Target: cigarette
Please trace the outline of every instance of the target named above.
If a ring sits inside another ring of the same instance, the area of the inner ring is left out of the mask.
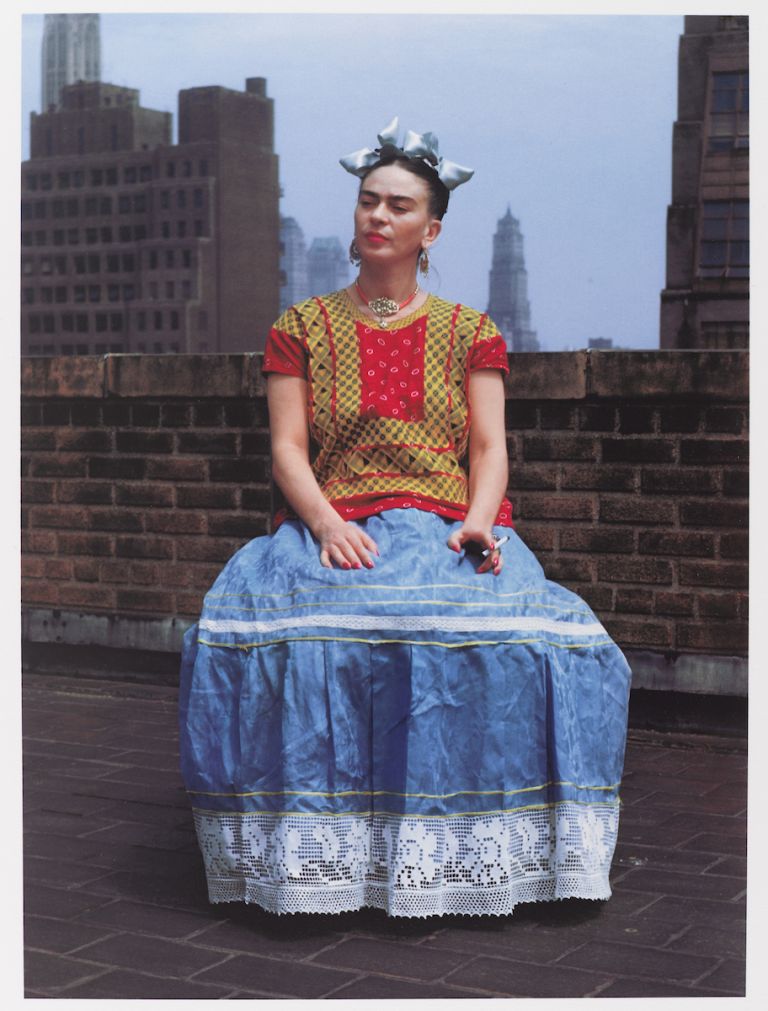
[[[482,556],[488,556],[492,551],[497,549],[509,540],[509,536],[505,535],[495,542],[494,548],[492,549],[489,548],[482,551]]]

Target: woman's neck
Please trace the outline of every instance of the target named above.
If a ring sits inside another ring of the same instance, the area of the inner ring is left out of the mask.
[[[363,263],[360,268],[358,283],[368,300],[385,297],[401,303],[407,299],[413,294],[417,287],[416,270],[408,264],[398,267],[392,266],[381,268]]]

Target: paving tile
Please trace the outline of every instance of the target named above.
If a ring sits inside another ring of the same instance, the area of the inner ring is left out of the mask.
[[[475,988],[503,996],[522,997],[581,997],[589,995],[609,981],[613,974],[599,974],[561,966],[560,964],[548,966],[545,972],[532,972],[529,963],[486,956],[481,956],[447,976],[443,982],[468,988]]]
[[[189,942],[195,945],[224,951],[239,952],[288,959],[304,959],[342,941],[345,935],[324,929],[303,933],[300,928],[291,925],[286,929],[278,931],[260,926],[257,921],[252,924],[228,920],[211,925],[204,931],[195,935]]]
[[[718,855],[689,850],[677,850],[662,846],[650,846],[620,841],[617,845],[614,857],[614,867],[642,867],[659,868],[679,871],[685,873],[699,873],[718,864]]]
[[[745,816],[736,815],[685,811],[670,815],[664,822],[664,826],[673,829],[680,827],[692,829],[692,835],[707,832],[718,833],[745,838],[747,829]]]
[[[138,801],[122,800],[103,809],[100,813],[100,818],[123,822],[135,822],[155,826],[162,826],[166,828],[175,828],[188,826],[192,815],[175,807],[169,808],[154,802],[143,803]]]
[[[455,953],[417,947],[405,942],[398,943],[362,938],[352,938],[314,956],[313,963],[409,978],[419,980],[437,980],[456,966]]]
[[[126,750],[103,745],[99,745],[67,742],[58,742],[47,737],[35,738],[26,737],[23,743],[23,750],[24,762],[28,756],[48,756],[48,758],[113,761]]]
[[[86,911],[103,905],[110,900],[102,895],[79,890],[75,891],[51,887],[35,882],[26,882],[24,889],[24,906],[25,914],[49,916],[65,919],[73,918]]]
[[[654,805],[665,807],[683,808],[685,812],[691,812],[716,815],[737,815],[746,807],[746,796],[729,788],[725,790],[719,787],[702,796],[694,796],[690,795],[682,801],[680,795],[658,791],[653,794]]]
[[[727,900],[736,898],[744,888],[744,882],[739,879],[710,875],[675,872],[652,868],[640,868],[629,871],[623,881],[626,887],[636,891],[646,890],[662,895]]]
[[[716,961],[713,957],[682,953],[599,940],[587,944],[564,957],[559,964],[603,972],[613,976],[645,976],[655,980],[664,979],[680,982],[692,983],[713,967]]]
[[[580,924],[556,930],[548,930],[543,927],[531,929],[509,929],[503,933],[479,932],[454,928],[443,930],[419,944],[418,951],[439,950],[453,952],[457,963],[466,959],[466,954],[488,954],[541,964],[553,961],[583,943],[591,934],[589,924]]]
[[[355,979],[356,974],[301,962],[293,963],[288,972],[284,961],[250,955],[236,955],[227,961],[196,975],[195,982],[209,982],[234,986],[242,990],[249,990],[281,997],[308,998],[320,998]]]
[[[712,989],[721,990],[731,994],[745,995],[745,964],[744,960],[726,959],[715,971],[699,981],[699,985]]]
[[[79,814],[73,814],[57,811],[36,810],[25,816],[24,827],[29,831],[44,833],[64,834],[72,836],[78,836],[98,828],[107,828],[114,824],[117,819],[98,816],[91,816],[85,817]]]
[[[228,997],[232,991],[227,987],[202,984],[185,980],[162,978],[130,971],[118,969],[104,973],[97,978],[84,983],[68,987],[60,996],[70,999],[88,998],[117,999],[219,999]]]
[[[24,947],[60,954],[70,953],[83,946],[108,936],[111,932],[108,927],[96,928],[69,920],[54,919],[46,917],[27,915],[24,921]]]
[[[595,994],[598,998],[625,998],[629,997],[646,998],[695,998],[720,997],[724,996],[724,992],[700,987],[686,987],[669,982],[655,982],[651,980],[619,979],[606,988]]]
[[[646,770],[632,774],[623,781],[621,791],[623,796],[626,782],[636,790],[644,790],[648,793],[654,793],[659,792],[679,795],[686,798],[690,796],[700,796],[712,790],[713,782],[711,778],[685,778],[679,774],[672,776],[667,773]],[[696,771],[701,777],[701,770],[697,767]]]
[[[25,984],[38,990],[55,990],[80,980],[84,980],[103,974],[103,967],[81,960],[54,954],[32,951],[26,951],[24,959]]]
[[[147,934],[170,939],[183,939],[207,930],[221,921],[215,912],[208,913],[195,913],[148,903],[141,903],[124,900],[117,900],[94,910],[87,911],[77,918],[77,923],[96,925],[116,931],[127,931]]]
[[[182,828],[173,828],[155,827],[145,824],[128,821],[119,822],[90,834],[86,839],[92,843],[96,842],[103,847],[107,846],[112,842],[174,851],[185,847],[194,837],[194,827],[190,818],[190,824]]]
[[[86,796],[43,788],[32,788],[24,790],[24,812],[38,810],[53,813],[83,816],[97,815],[99,810],[107,806],[108,802],[101,798]]]
[[[672,896],[663,896],[645,909],[645,915],[654,918],[659,918],[672,922],[684,921],[694,925],[707,924],[716,929],[728,930],[734,925],[739,925],[744,922],[745,914],[744,906],[740,902],[712,901],[706,899],[684,898]]]
[[[708,868],[705,873],[707,876],[724,875],[745,879],[747,875],[747,861],[745,857],[725,857],[717,863]]]
[[[100,778],[105,782],[122,782],[150,787],[161,785],[170,789],[175,788],[182,789],[182,780],[177,770],[162,770],[154,769],[150,764],[145,767],[134,765],[126,765]]]
[[[728,930],[719,930],[709,926],[696,925],[691,927],[683,934],[670,941],[665,947],[670,950],[743,960],[745,956],[746,944],[746,928],[744,923],[734,926]]]
[[[700,833],[683,843],[681,849],[688,849],[703,852],[741,856],[746,854],[746,834],[740,835],[731,835],[715,833]]]
[[[153,872],[155,862],[150,866],[137,870],[116,871],[89,885],[89,892],[109,898],[124,898],[129,900],[147,902],[195,911],[208,909],[207,890],[203,870],[201,866],[192,871],[185,870],[180,874],[173,874],[170,868],[164,875]]]
[[[79,958],[114,967],[138,970],[168,977],[185,977],[210,967],[225,957],[220,953],[169,940],[130,933],[124,933],[79,949]]]
[[[332,993],[332,999],[430,999],[482,998],[488,996],[484,991],[451,986],[437,983],[420,983],[412,980],[408,981],[374,975],[369,975],[344,986]]]
[[[108,869],[87,864],[81,864],[70,861],[28,856],[24,862],[24,873],[27,880],[64,887],[84,885],[97,880],[110,872]]]

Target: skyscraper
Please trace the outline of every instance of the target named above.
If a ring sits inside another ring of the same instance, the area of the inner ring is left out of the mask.
[[[530,307],[527,295],[527,275],[523,253],[523,238],[518,220],[512,214],[509,205],[506,214],[499,221],[493,240],[493,256],[489,279],[489,290],[488,313],[501,330],[509,351],[538,351],[539,346],[536,334],[531,328]]]
[[[60,105],[62,87],[80,81],[99,81],[101,73],[100,14],[45,14],[42,49],[41,86],[41,106],[43,113]]]
[[[86,82],[64,86],[60,108],[31,116],[31,155],[22,165],[22,303],[21,336],[23,353],[49,355],[118,352],[188,352],[259,351],[279,309],[279,194],[277,157],[274,152],[273,103],[263,78],[247,78],[244,92],[212,85],[179,92],[179,144],[171,144],[171,114],[140,107],[138,91],[101,82]]]
[[[291,217],[281,217],[280,222],[280,307],[281,311],[313,294],[309,286],[307,248],[303,232],[297,221]]]
[[[320,295],[344,288],[349,282],[349,263],[348,258],[339,239],[333,236],[313,239],[308,254],[308,275],[310,294],[315,295]]]
[[[749,346],[749,57],[748,20],[747,16],[721,15],[717,16],[686,16],[679,48],[678,71],[678,111],[673,133],[672,198],[667,215],[666,286],[661,293],[660,340],[661,348],[744,348]]]

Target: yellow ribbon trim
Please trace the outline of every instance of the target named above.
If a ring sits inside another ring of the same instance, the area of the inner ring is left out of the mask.
[[[373,645],[386,644],[406,644],[414,646],[434,646],[452,649],[472,646],[515,645],[540,643],[562,649],[581,649],[613,644],[610,638],[590,642],[566,644],[555,642],[541,638],[494,640],[477,640],[454,643],[431,641],[396,639],[371,639],[352,637],[314,636],[295,636],[248,643],[228,643],[214,642],[201,638],[196,641],[200,644],[215,647],[243,650],[296,641],[317,641],[354,642]]]
[[[402,819],[421,818],[449,818],[492,815],[533,810],[551,809],[566,804],[578,804],[582,806],[603,807],[620,807],[620,799],[613,801],[588,801],[568,800],[516,807],[478,811],[459,812],[448,814],[423,814],[381,811],[376,810],[335,812],[263,811],[235,812],[225,812],[193,807],[192,811],[197,814],[216,817],[247,817],[263,814],[277,816],[316,817],[384,816]]]
[[[334,792],[290,790],[280,791],[254,791],[242,793],[234,793],[194,790],[186,790],[189,795],[230,797],[275,796],[289,795],[308,796],[339,797],[354,795],[373,796],[386,796],[413,797],[433,799],[445,799],[465,795],[499,795],[510,796],[515,794],[538,791],[553,786],[568,786],[579,790],[606,791],[618,789],[620,783],[604,786],[595,786],[581,785],[568,781],[550,781],[541,785],[511,790],[465,790],[442,794],[412,793],[383,790],[374,791],[362,790],[353,790]]]

